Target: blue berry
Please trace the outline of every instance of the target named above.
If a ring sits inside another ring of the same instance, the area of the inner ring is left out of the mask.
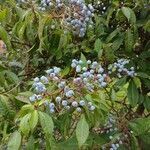
[[[84,106],[85,105],[85,101],[83,100],[82,99],[79,103],[80,106]]]
[[[77,73],[81,72],[81,66],[79,65],[76,66],[76,71]]]
[[[77,112],[81,112],[83,110],[79,107],[77,107],[76,110]]]
[[[63,106],[67,106],[68,102],[65,100],[63,100],[62,103]]]
[[[79,104],[75,101],[73,101],[72,104],[73,107],[77,107],[78,105]]]
[[[93,105],[89,107],[89,110],[93,111],[94,109],[95,111],[95,105],[94,107]]]
[[[55,103],[60,103],[61,101],[61,97],[57,96],[55,100],[57,102]]]
[[[37,76],[35,79],[34,77],[34,82],[39,82],[40,80]]]
[[[33,102],[36,100],[36,95],[35,94],[31,96],[30,95],[29,99],[32,103]]]

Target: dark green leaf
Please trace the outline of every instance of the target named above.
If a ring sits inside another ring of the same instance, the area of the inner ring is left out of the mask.
[[[134,135],[137,136],[144,134],[146,134],[149,130],[150,132],[150,118],[140,118],[136,119],[131,122],[130,123],[129,125],[131,129],[132,130]]]
[[[128,29],[125,34],[125,48],[126,52],[130,53],[132,51],[134,43],[134,37],[132,33],[131,29]]]
[[[132,107],[135,107],[138,102],[139,94],[137,87],[133,80],[132,79],[129,83],[128,90],[127,94],[128,100]]]
[[[148,96],[146,96],[144,100],[144,106],[149,112],[150,110],[150,97]]]
[[[121,9],[123,13],[126,17],[128,20],[128,22],[131,16],[130,9],[131,8],[126,7],[122,7]]]

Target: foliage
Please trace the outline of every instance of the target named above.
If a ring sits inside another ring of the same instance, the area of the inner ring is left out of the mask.
[[[45,5],[42,1],[25,0],[27,1],[1,0],[0,3],[0,142],[0,149],[69,149],[141,149],[148,150],[150,145],[150,120],[149,116],[150,106],[150,70],[149,66],[150,52],[150,9],[148,0],[126,0],[122,1],[116,0],[109,1],[85,0],[85,2],[77,3],[69,1],[64,2],[52,0],[53,6],[48,1]],[[81,78],[82,84],[76,85],[77,79]],[[83,77],[87,72],[91,72],[88,77]],[[72,24],[66,21],[71,18]],[[77,25],[82,17],[80,26]],[[80,5],[85,8],[80,10]],[[64,80],[66,85],[63,85]],[[60,71],[58,67],[62,68]],[[45,76],[45,69],[47,75]]]

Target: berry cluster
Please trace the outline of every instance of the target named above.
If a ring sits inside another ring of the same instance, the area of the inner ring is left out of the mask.
[[[93,15],[94,10],[93,6],[90,4],[86,5],[83,0],[70,0],[69,4],[69,8],[70,8],[69,14],[65,20],[65,24],[72,30],[73,30],[73,34],[75,35],[79,35],[79,37],[83,37],[85,34],[87,26],[91,21],[91,25],[92,23],[91,19],[94,14]]]
[[[104,125],[104,126],[99,128],[95,128],[94,131],[99,134],[108,134],[109,136],[109,142],[104,144],[103,146],[102,144],[102,149],[105,150],[109,149],[110,150],[116,150],[120,148],[121,147],[125,147],[129,145],[130,143],[130,135],[132,132],[127,131],[129,130],[123,130],[118,127],[118,122],[119,124],[118,119],[120,119],[115,117],[111,114],[110,114],[107,121]]]
[[[62,26],[64,26],[65,29],[69,30],[75,35],[80,36],[78,37],[82,37],[85,35],[88,25],[90,26],[88,27],[92,26],[93,22],[92,21],[92,16],[94,16],[94,9],[92,5],[93,4],[87,4],[83,1],[85,0],[70,0],[66,2],[65,0],[41,0],[40,3],[39,5],[38,3],[38,9],[42,11],[44,11],[48,10],[52,12],[52,14],[58,15],[57,19],[58,18],[61,18],[61,22]],[[21,0],[22,3],[29,2],[26,0]]]
[[[127,134],[122,133],[117,137],[109,136],[110,141],[111,139],[110,143],[103,145],[102,148],[104,150],[109,148],[109,150],[115,150],[120,149],[118,148],[122,146],[123,147],[129,146],[127,145],[130,143],[129,138],[130,140],[130,136]]]
[[[39,95],[35,94],[30,97],[29,98],[30,102],[33,102],[37,100],[41,100],[42,99],[42,95]]]
[[[86,107],[89,107],[87,108],[91,111],[94,111],[95,110],[95,106],[91,104],[93,103],[90,102],[86,103],[85,100],[80,100],[79,102],[75,100],[71,102],[71,101],[68,100],[70,99],[63,99],[59,96],[57,96],[55,100],[55,102],[48,102],[48,100],[45,101],[45,105],[49,107],[50,113],[53,113],[57,110],[61,110],[59,109],[66,110],[72,110],[74,109],[75,111],[80,113],[81,111],[82,113],[82,109]]]
[[[33,88],[35,88],[35,91],[38,93],[42,93],[46,91],[46,88],[44,83],[48,80],[46,80],[47,78],[43,76],[39,79],[37,76],[34,80]],[[44,78],[44,79],[43,80],[43,78]]]
[[[91,18],[94,14],[93,15],[94,10],[93,6],[90,4],[86,5],[84,1],[82,0],[71,0],[66,3],[65,1],[57,0],[55,2],[50,0],[42,0],[40,5],[39,9],[43,11],[49,8],[54,8],[54,10],[57,10],[64,9],[63,16],[64,14],[63,20],[64,26],[72,31],[74,35],[78,35],[79,37],[83,37],[85,34],[87,26],[89,23],[90,21],[92,25]]]
[[[101,129],[101,133],[107,133],[105,134],[111,133],[118,130],[118,128],[116,126],[116,119],[111,115],[110,115],[107,121],[104,125],[105,126]]]
[[[41,0],[39,8],[39,10],[44,11],[48,9],[55,8],[60,9],[63,5],[63,4],[62,0],[55,0],[57,1],[51,0]]]
[[[103,67],[95,61],[93,62],[92,63],[89,59],[88,61],[83,63],[83,61],[79,60],[79,61],[74,59],[72,62],[71,67],[75,69],[75,70],[79,75],[78,77],[74,78],[74,83],[79,86],[82,87],[86,87],[89,91],[93,92],[95,90],[93,89],[100,88],[105,88],[107,85],[107,74],[105,74]]]
[[[61,77],[61,69],[57,67],[49,68],[51,69],[46,70],[46,76],[41,76],[40,78],[36,77],[34,80],[33,87],[36,93],[29,98],[31,102],[35,102],[42,99],[44,104],[50,108],[50,112],[52,113],[56,111],[57,110],[66,109],[64,110],[74,109],[78,112],[82,112],[82,109],[87,109],[91,111],[94,111],[96,107],[91,101],[87,101],[85,97],[86,93],[93,92],[94,92],[102,88],[107,88],[108,82],[107,78],[109,78],[108,75],[102,66],[96,61],[92,62],[89,60],[85,61],[74,59],[73,58],[71,65],[73,77],[68,78],[70,79],[65,79]],[[136,74],[133,71],[132,67],[131,66],[131,71],[126,69],[125,65],[130,62],[126,61],[128,60],[120,59],[115,63],[111,65],[112,72],[115,70],[113,68],[121,73],[121,72],[122,71],[127,72],[131,77]],[[105,128],[100,132],[107,133],[114,131],[117,131],[117,128],[115,128],[115,121],[111,116],[105,126]],[[51,92],[50,90],[49,92],[49,86],[50,86],[53,85],[54,87]],[[119,71],[119,69],[123,70]]]
[[[42,99],[44,100],[43,103],[47,106],[48,106],[51,113],[54,113],[55,111],[75,109],[77,112],[81,112],[83,108],[84,109],[87,109],[91,111],[93,111],[95,110],[95,106],[91,103],[93,102],[88,102],[84,99],[81,99],[84,97],[80,96],[79,98],[79,92],[78,87],[76,87],[73,81],[68,82],[66,79],[61,78],[61,69],[57,67],[54,67],[47,70],[46,69],[47,76],[43,76],[39,78],[37,76],[34,80],[33,87],[35,90],[36,94],[33,95],[29,98],[30,102],[37,102],[37,101]],[[54,90],[57,91],[58,89],[58,92],[52,100],[49,100],[49,94],[47,88],[52,81],[56,86]]]
[[[111,65],[110,65],[108,69],[109,69],[109,72],[108,73],[110,74],[114,72],[117,72],[117,75],[120,79],[122,76],[123,75],[127,75],[131,77],[133,77],[137,75],[135,72],[135,71],[134,67],[132,67],[128,69],[126,66],[128,63],[129,65],[129,60],[125,59],[119,59],[118,61]]]

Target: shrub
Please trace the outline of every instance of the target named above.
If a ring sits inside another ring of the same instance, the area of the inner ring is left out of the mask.
[[[0,64],[0,122],[0,137],[2,149],[32,149],[79,149],[119,149],[148,149],[150,136],[149,133],[150,125],[149,112],[150,108],[149,101],[150,77],[149,64],[149,54],[150,50],[149,39],[150,24],[149,17],[149,4],[147,0],[127,1],[108,1],[78,0],[62,1],[58,0],[36,1],[28,0],[24,1],[4,0],[0,2],[0,37],[1,43],[5,43],[0,48],[1,63]]]

